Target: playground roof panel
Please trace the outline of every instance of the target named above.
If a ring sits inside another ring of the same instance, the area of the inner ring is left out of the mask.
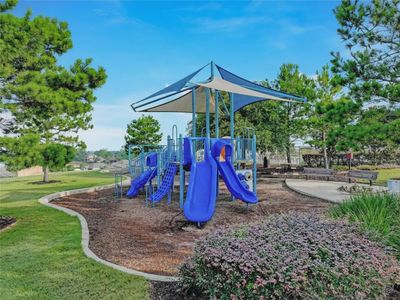
[[[140,110],[146,112],[175,112],[192,113],[192,90],[190,89],[183,94],[179,97],[159,105],[150,107],[151,108]],[[206,113],[206,96],[205,89],[202,85],[196,88],[196,113]],[[212,94],[210,94],[210,113],[215,113],[215,103],[214,98]]]
[[[232,83],[221,78],[215,77],[212,81],[205,83],[196,83],[199,85],[204,87],[211,88],[217,90],[228,92],[235,94],[243,95],[253,97],[260,97],[264,99],[278,100],[283,101],[287,101],[287,99],[282,98],[270,95],[260,92],[246,88],[236,84]]]
[[[196,88],[196,112],[201,113],[205,112],[205,107],[206,97],[205,88],[229,92],[235,94],[233,101],[234,112],[249,104],[261,101],[270,100],[290,102],[306,102],[305,98],[268,88],[240,77],[216,65],[217,72],[221,77],[214,76],[214,63],[210,63],[175,83],[131,105],[135,111],[150,112],[181,112],[192,113],[192,89]],[[207,65],[211,65],[211,72],[210,76],[206,81],[194,82],[193,80]],[[215,112],[215,103],[210,92],[210,112]]]
[[[188,82],[202,70],[206,67],[204,65],[203,67],[199,69],[191,74],[176,82],[153,94],[145,98],[138,102],[146,101],[145,100],[153,98],[157,96],[169,94],[180,91],[185,87]]]

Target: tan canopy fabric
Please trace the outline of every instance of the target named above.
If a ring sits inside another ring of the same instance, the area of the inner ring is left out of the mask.
[[[260,92],[245,88],[239,85],[232,83],[221,78],[215,77],[213,80],[207,83],[196,83],[201,86],[218,90],[222,91],[231,92],[235,94],[239,94],[244,95],[261,98],[274,100],[287,101],[292,101],[286,99],[275,96],[270,95]]]
[[[192,91],[190,90],[183,95],[178,98],[156,106],[146,109],[140,111],[147,112],[179,112],[192,113]],[[196,88],[196,113],[206,113],[206,97],[205,88],[201,86]],[[213,95],[210,92],[210,113],[215,113],[215,103]]]

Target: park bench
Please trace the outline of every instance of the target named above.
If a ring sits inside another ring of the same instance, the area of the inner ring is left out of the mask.
[[[312,176],[317,177],[326,177],[329,182],[330,177],[332,177],[334,176],[334,172],[332,169],[318,168],[304,168],[303,174],[306,176],[306,180],[308,180],[308,177]]]
[[[364,179],[369,180],[369,184],[372,185],[372,181],[377,179],[378,173],[378,172],[362,170],[350,170],[347,174],[346,178],[347,177],[349,181],[350,184],[352,179]]]

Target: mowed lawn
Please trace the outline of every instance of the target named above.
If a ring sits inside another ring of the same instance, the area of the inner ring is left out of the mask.
[[[147,298],[148,283],[143,279],[114,270],[85,257],[81,247],[81,230],[78,218],[69,216],[64,213],[40,204],[36,201],[42,196],[59,191],[68,190],[112,183],[113,179],[111,174],[96,172],[73,172],[65,173],[51,174],[50,179],[62,181],[58,183],[41,185],[31,183],[42,179],[38,177],[30,177],[11,179],[0,179],[0,215],[15,216],[18,222],[6,230],[0,232],[0,299],[140,299]]]
[[[382,169],[378,170],[378,173],[377,184],[382,185],[387,185],[387,180],[395,178],[399,179],[400,177],[400,168],[394,168],[390,169]]]

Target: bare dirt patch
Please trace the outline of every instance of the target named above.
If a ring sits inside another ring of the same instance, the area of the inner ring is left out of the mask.
[[[186,221],[179,207],[179,194],[177,190],[174,194],[171,205],[167,206],[166,199],[153,208],[149,204],[146,208],[143,194],[134,199],[123,198],[118,200],[114,198],[112,189],[103,191],[66,196],[55,201],[58,205],[69,208],[82,214],[87,220],[90,233],[90,247],[99,257],[117,264],[145,272],[164,275],[176,275],[180,264],[192,254],[195,242],[208,233],[222,226],[228,226],[234,224],[254,222],[262,219],[271,214],[282,213],[293,211],[313,211],[317,213],[324,213],[331,204],[317,199],[297,194],[287,189],[282,179],[260,179],[258,187],[259,204],[247,207],[242,201],[231,201],[223,182],[222,184],[215,214],[212,220],[201,229]]]
[[[7,216],[0,216],[0,231],[15,223],[16,221],[17,220],[13,217]]]

